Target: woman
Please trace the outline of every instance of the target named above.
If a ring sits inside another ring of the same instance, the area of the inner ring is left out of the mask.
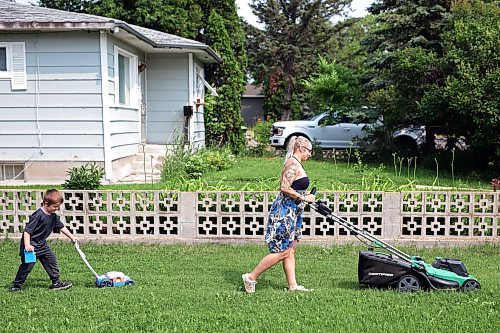
[[[306,190],[309,185],[309,180],[301,163],[309,158],[312,154],[312,143],[306,138],[301,136],[297,137],[293,136],[289,141],[280,183],[280,193],[273,203],[269,215],[265,238],[271,253],[264,257],[251,273],[242,274],[246,292],[251,293],[255,292],[256,281],[261,274],[281,261],[283,262],[283,268],[287,279],[289,291],[312,291],[297,283],[295,275],[295,254],[297,243],[301,235],[303,209],[306,202],[314,202],[315,198],[314,194],[307,194]]]

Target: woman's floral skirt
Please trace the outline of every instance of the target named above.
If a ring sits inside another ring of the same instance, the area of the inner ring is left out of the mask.
[[[269,213],[267,228],[266,229],[265,240],[268,245],[270,252],[275,253],[284,251],[293,245],[293,242],[300,239],[302,226],[302,214],[304,210],[304,203],[296,203],[294,199],[280,193],[273,203]],[[297,191],[301,194],[306,191]]]

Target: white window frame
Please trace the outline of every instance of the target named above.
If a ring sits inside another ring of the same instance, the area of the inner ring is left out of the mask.
[[[6,63],[7,71],[0,71],[0,79],[10,79],[11,83],[11,90],[27,90],[26,56],[25,47],[25,42],[0,42],[0,47],[6,47],[6,56],[7,60]]]
[[[116,46],[114,48],[114,72],[115,94],[115,105],[117,106],[139,108],[139,100],[138,91],[139,87],[138,82],[138,56]],[[120,81],[119,74],[119,55],[129,58],[129,102],[124,104],[120,103],[119,88]]]
[[[205,88],[209,90],[213,96],[218,96],[218,95],[215,88],[210,85],[204,78],[204,68],[196,63],[194,65],[194,71],[193,94],[195,97],[195,99],[199,98],[201,102],[204,102],[205,96],[205,92],[206,94]]]
[[[0,69],[0,79],[3,78],[11,79],[11,57],[12,59],[11,48],[10,43],[6,43],[0,42],[0,48],[5,48],[6,50],[6,71],[1,71]]]

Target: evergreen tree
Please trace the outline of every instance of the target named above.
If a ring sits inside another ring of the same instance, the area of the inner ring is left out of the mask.
[[[429,138],[433,138],[436,123],[426,118],[422,109],[420,102],[426,90],[430,85],[441,82],[444,76],[440,69],[438,62],[443,53],[441,34],[444,28],[446,20],[450,16],[451,0],[419,0],[409,1],[387,0],[377,0],[368,10],[373,14],[377,15],[377,29],[372,30],[364,42],[371,54],[369,63],[375,73],[366,86],[370,94],[371,101],[381,107],[385,123],[389,132],[397,128],[417,123],[427,125],[427,133]],[[433,150],[433,140],[429,139],[427,149]]]
[[[205,107],[205,120],[207,132],[207,144],[211,146],[219,146],[227,142],[236,151],[244,145],[244,139],[241,129],[243,123],[243,119],[241,115],[241,96],[243,92],[245,84],[243,71],[237,57],[234,53],[231,44],[231,39],[228,31],[225,26],[223,18],[214,10],[212,10],[208,21],[208,27],[205,34],[206,40],[223,59],[223,63],[215,67],[212,76],[218,88],[219,97]]]
[[[318,61],[318,56],[327,52],[327,41],[331,38],[333,31],[333,25],[330,21],[335,15],[339,15],[350,4],[351,0],[301,0],[289,1],[267,0],[252,0],[250,6],[253,12],[264,26],[263,31],[247,25],[247,39],[251,73],[257,84],[262,84],[266,98],[264,106],[268,115],[285,120],[301,117],[303,111],[301,105],[303,101],[303,88],[299,82],[310,75]]]
[[[476,162],[482,163],[497,160],[500,153],[498,148],[499,110],[498,88],[500,83],[498,50],[500,13],[497,5],[482,0],[458,0],[454,2],[442,0],[430,1],[423,0],[409,1],[379,0],[369,10],[378,15],[380,29],[374,31],[366,41],[370,50],[379,52],[371,60],[376,73],[369,85],[372,99],[382,108],[388,131],[415,122],[426,125],[427,139],[427,152],[434,150],[434,133],[447,135],[449,148],[462,136],[469,146],[468,151],[476,151]]]

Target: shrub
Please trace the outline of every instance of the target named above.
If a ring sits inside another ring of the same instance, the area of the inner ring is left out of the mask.
[[[267,121],[260,121],[256,123],[252,130],[254,134],[254,140],[253,144],[247,144],[246,150],[239,155],[245,156],[252,157],[257,157],[274,156],[274,149],[269,145],[269,141],[272,125],[274,122],[269,116]]]
[[[270,119],[266,121],[257,122],[253,128],[254,136],[255,140],[260,143],[266,145],[270,142],[269,141],[272,125],[274,121]]]
[[[235,157],[231,152],[229,148],[221,149],[203,149],[195,152],[191,149],[187,149],[182,145],[177,145],[172,155],[166,157],[162,170],[162,181],[165,182],[170,181],[173,179],[198,178],[208,171],[215,170],[219,171],[228,169],[230,167],[235,163]]]
[[[104,168],[93,163],[88,163],[79,167],[70,168],[67,172],[68,177],[70,178],[61,186],[65,189],[72,190],[94,190],[99,188],[101,180],[105,173]]]
[[[200,152],[201,157],[205,164],[206,164],[207,170],[213,170],[220,171],[225,170],[231,167],[235,162],[235,157],[228,148],[224,149],[217,150],[211,149],[205,149]]]

